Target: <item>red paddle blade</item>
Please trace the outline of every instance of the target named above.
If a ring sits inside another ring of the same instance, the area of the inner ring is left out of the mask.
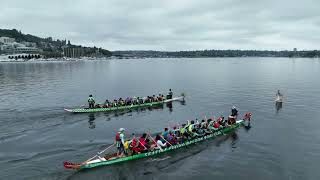
[[[65,161],[63,164],[66,169],[79,169],[81,165],[82,164],[77,164]]]

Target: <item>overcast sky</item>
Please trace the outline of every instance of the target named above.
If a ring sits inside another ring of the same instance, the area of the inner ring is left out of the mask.
[[[23,32],[43,37],[53,36],[53,38],[70,39],[71,43],[84,45],[101,47],[111,50],[166,50],[170,51],[181,50],[216,49],[255,49],[280,50],[296,48],[300,49],[320,49],[320,0],[188,0],[0,0],[0,28],[18,29]]]

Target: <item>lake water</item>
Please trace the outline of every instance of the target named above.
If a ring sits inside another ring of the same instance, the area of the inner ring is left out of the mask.
[[[320,122],[319,118],[320,100],[320,59],[258,58],[222,58],[182,59],[149,59],[63,62],[0,63],[0,179],[162,179],[229,179],[246,180],[250,179],[269,180],[279,179],[283,180],[320,179]],[[235,135],[221,137],[211,141],[204,142],[183,150],[179,150],[162,156],[79,172],[64,170],[62,161],[82,162],[105,147],[113,143],[115,132],[121,127],[126,128],[126,133],[160,132],[164,127],[176,125],[190,119],[222,115],[229,116],[231,105],[236,105],[242,113],[249,111],[253,113],[252,128],[248,131],[242,128],[238,129]],[[174,102],[171,110],[167,107],[156,109],[117,113],[71,114],[63,111],[63,108],[86,104],[87,96],[92,93],[97,101],[102,102],[106,99],[131,96],[144,96],[167,92],[170,87],[177,96],[183,91],[186,95],[186,103]],[[286,98],[282,108],[276,108],[274,98],[279,88]]]

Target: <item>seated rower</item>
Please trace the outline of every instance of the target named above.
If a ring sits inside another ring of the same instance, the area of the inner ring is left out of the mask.
[[[224,125],[224,116],[222,114],[217,120],[220,125]]]
[[[106,108],[110,107],[110,103],[111,104],[107,98],[104,104],[105,109]]]
[[[200,128],[205,129],[207,128],[207,121],[206,123],[204,119],[203,119],[200,124]]]
[[[187,124],[188,128],[188,133],[191,134],[195,128],[195,124],[193,120],[190,122],[188,120],[188,126]]]
[[[157,99],[155,95],[153,95],[152,100],[153,98],[153,102],[157,102]]]
[[[138,96],[136,100],[137,104],[141,104],[141,98],[139,97]]]
[[[117,107],[118,105],[117,100],[115,98],[112,104],[112,107]]]
[[[157,145],[156,149],[158,149],[163,150],[161,149],[167,147],[167,143],[165,142],[164,144],[161,140],[161,136],[158,134],[155,139],[155,140],[157,144],[155,145]]]
[[[122,98],[119,98],[118,103],[119,101],[119,106],[124,106],[125,104]]]
[[[172,132],[173,130],[173,133],[175,137],[179,137],[180,135],[180,133],[179,128],[178,130],[176,126],[174,126]]]
[[[164,128],[164,132],[162,132],[162,137],[166,140],[168,140],[167,137],[168,139],[168,135],[169,133],[168,128]],[[164,140],[163,141],[164,143]]]
[[[190,138],[189,134],[186,129],[187,129],[187,125],[186,124],[182,124],[182,125],[179,130],[180,138],[182,144],[185,140],[186,140]]]
[[[214,121],[213,125],[214,129],[215,130],[219,130],[221,127],[220,123],[218,121]]]
[[[167,137],[167,141],[172,145],[178,144],[177,143],[177,139],[174,134],[172,130],[170,130],[168,136]]]
[[[135,95],[133,98],[133,103],[134,105],[138,104],[137,99],[137,97]]]
[[[138,144],[139,146],[138,141],[134,133],[132,133],[132,137],[133,136],[130,142],[129,148],[131,151],[133,155],[138,153],[139,151]]]
[[[125,105],[130,105],[130,100],[128,96],[124,101],[125,103]]]
[[[102,108],[103,106],[99,104],[97,104],[93,107],[96,108]]]
[[[196,129],[196,131],[199,137],[202,136],[206,135],[205,134],[205,133],[204,129],[200,128],[199,124],[198,126],[199,128]]]
[[[211,134],[213,130],[214,131],[215,130],[214,125],[214,121],[212,119],[208,119],[208,128],[207,128],[210,132],[211,130]]]
[[[150,148],[148,144],[147,138],[147,134],[146,133],[142,133],[144,134],[139,138],[139,144],[138,146],[139,152],[144,152],[148,151],[149,147]]]
[[[194,139],[202,136],[202,135],[197,133],[196,129],[193,129],[191,134],[191,138]]]
[[[227,125],[231,125],[236,123],[236,116],[229,116],[228,118]]]

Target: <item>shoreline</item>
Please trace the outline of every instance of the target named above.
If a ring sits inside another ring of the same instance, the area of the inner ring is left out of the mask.
[[[74,58],[49,58],[29,59],[16,59],[18,60],[12,59],[1,59],[1,56],[0,59],[0,63],[13,62],[60,62],[64,62],[83,61],[95,61],[114,60],[132,60],[151,59],[183,59],[181,58],[188,59],[216,59],[218,58],[223,59],[227,59],[240,58],[238,59],[247,58],[251,59],[254,58],[274,58],[279,59],[277,58],[294,59],[320,59],[320,57],[258,57],[260,56],[255,57],[249,56],[251,57],[165,57],[167,58],[161,57],[145,57],[137,58],[139,57],[125,58],[114,58],[110,57],[94,58],[90,57]]]

